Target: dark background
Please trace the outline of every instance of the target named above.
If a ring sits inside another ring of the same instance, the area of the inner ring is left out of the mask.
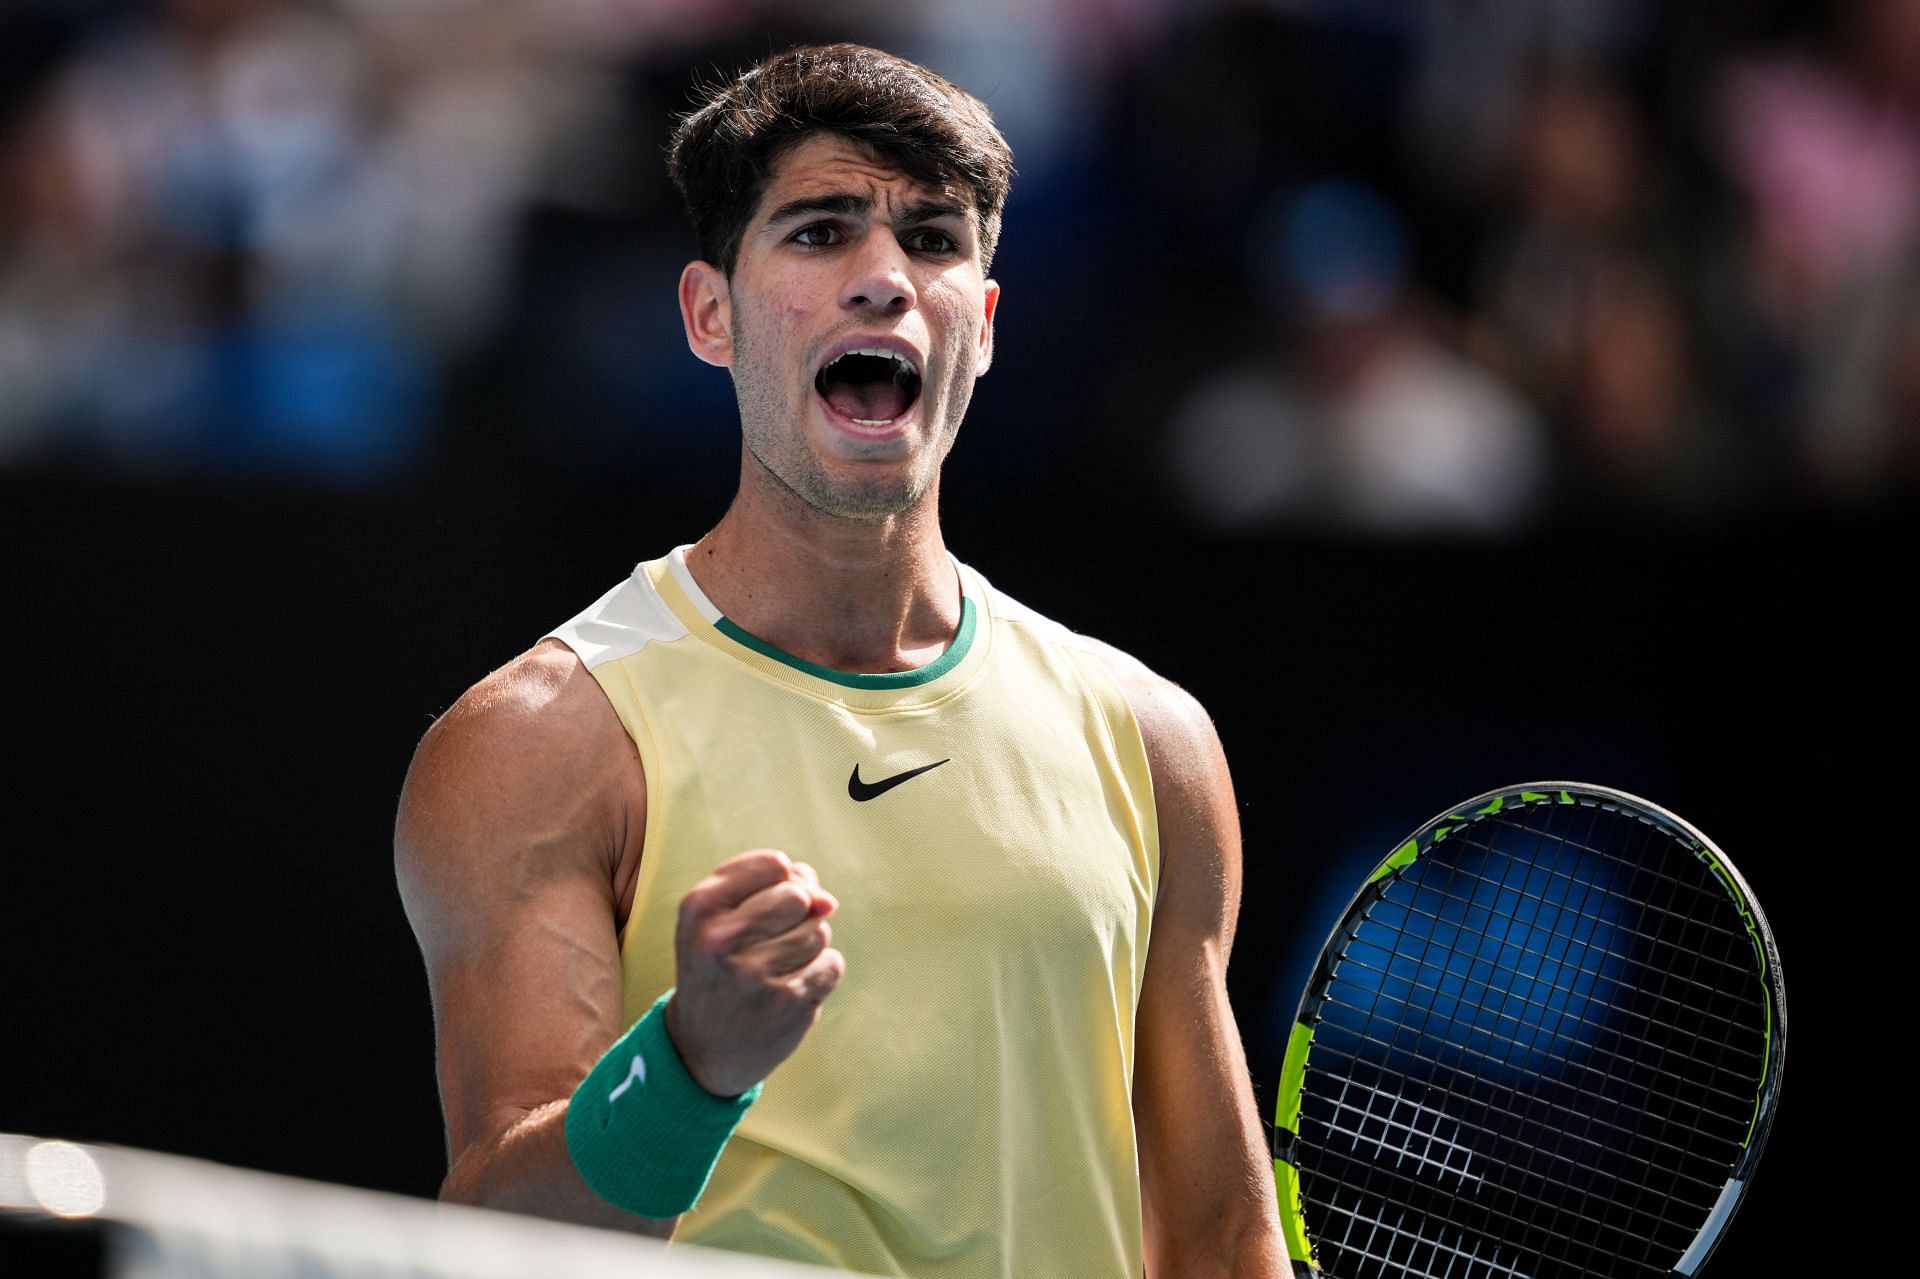
[[[391,815],[414,743],[459,693],[651,557],[710,528],[730,496],[738,446],[725,379],[686,356],[670,299],[689,244],[655,150],[696,68],[728,68],[797,36],[862,37],[928,60],[988,98],[1021,160],[996,274],[1005,286],[996,369],[982,382],[944,485],[948,543],[1009,594],[1144,658],[1211,708],[1234,766],[1246,838],[1244,904],[1229,982],[1264,1112],[1308,962],[1364,870],[1441,807],[1522,780],[1581,779],[1641,793],[1702,827],[1744,871],[1779,937],[1793,1024],[1784,1109],[1754,1192],[1713,1273],[1738,1276],[1783,1259],[1835,1189],[1832,1102],[1885,1047],[1857,1035],[1856,990],[1892,980],[1861,899],[1889,894],[1913,752],[1912,550],[1920,527],[1920,184],[1900,148],[1920,137],[1920,13],[1902,0],[1842,4],[1036,4],[969,26],[963,7],[848,5],[832,25],[777,4],[632,5],[612,30],[432,17],[415,8],[255,0],[34,2],[0,14],[0,548],[17,643],[3,715],[9,782],[0,891],[0,1130],[149,1147],[310,1177],[430,1196],[444,1169],[425,978],[392,881]],[[585,95],[531,145],[539,163],[467,182],[513,144],[444,134],[445,120],[545,120],[520,93],[530,71]],[[291,66],[320,47],[357,69],[348,89],[224,96],[234,67]],[[1389,466],[1439,438],[1460,446],[1411,477]],[[424,179],[393,156],[454,156]],[[1414,375],[1416,412],[1380,405]],[[1837,130],[1794,153],[1799,127]]]

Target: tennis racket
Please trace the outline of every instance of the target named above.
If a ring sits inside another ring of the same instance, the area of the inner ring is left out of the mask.
[[[1426,823],[1376,868],[1333,930],[1298,1009],[1279,1089],[1274,1151],[1281,1215],[1296,1274],[1351,1279],[1572,1279],[1575,1275],[1628,1279],[1695,1274],[1721,1237],[1749,1182],[1777,1108],[1784,1058],[1785,998],[1775,943],[1759,904],[1729,860],[1694,827],[1650,803],[1600,786],[1552,782],[1487,793]]]

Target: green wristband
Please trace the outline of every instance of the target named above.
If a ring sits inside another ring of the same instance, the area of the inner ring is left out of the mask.
[[[759,1082],[736,1098],[724,1099],[709,1093],[688,1073],[668,1033],[665,1009],[674,991],[670,989],[603,1055],[572,1095],[565,1121],[566,1142],[573,1162],[586,1184],[610,1204],[641,1216],[666,1220],[689,1210],[696,1204],[732,1131],[762,1090]]]

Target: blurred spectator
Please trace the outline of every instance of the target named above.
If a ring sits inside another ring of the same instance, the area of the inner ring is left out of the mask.
[[[1473,282],[1470,348],[1519,386],[1556,426],[1570,491],[1598,506],[1723,509],[1742,498],[1739,479],[1696,397],[1689,333],[1655,220],[1661,204],[1655,165],[1646,153],[1639,113],[1622,86],[1600,75],[1556,65],[1533,74],[1499,188],[1505,192]]]
[[[233,468],[350,484],[376,481],[405,469],[427,442],[441,369],[487,334],[503,293],[518,216],[558,139],[593,113],[591,76],[555,77],[523,8],[494,0],[348,10],[267,0],[175,0],[148,19],[104,29],[66,66],[7,142],[8,187],[23,195],[0,227],[0,444],[13,453],[94,454],[141,466]]]
[[[1424,0],[1398,8],[1417,35],[1417,53],[1411,79],[1406,126],[1421,179],[1444,199],[1475,204],[1498,185],[1521,130],[1527,126],[1528,73],[1544,61],[1562,65],[1617,66],[1638,55],[1651,43],[1657,24],[1650,0]]]
[[[1741,388],[1752,400],[1785,390],[1787,422],[1797,437],[1796,457],[1820,489],[1855,501],[1878,496],[1913,457],[1900,438],[1900,390],[1910,377],[1910,336],[1918,314],[1914,284],[1920,257],[1920,0],[1855,0],[1841,7],[1826,38],[1732,60],[1720,78],[1718,134],[1726,166],[1751,201],[1740,312],[1729,316],[1728,330],[1745,335],[1753,359],[1788,363],[1788,374],[1751,381]]]
[[[1352,183],[1327,181],[1282,198],[1269,218],[1256,223],[1255,246],[1275,259],[1258,264],[1303,326],[1297,343],[1276,342],[1270,353],[1208,375],[1176,413],[1171,430],[1174,475],[1190,507],[1209,523],[1238,527],[1301,523],[1395,533],[1497,533],[1519,527],[1539,504],[1546,475],[1539,421],[1516,395],[1435,337],[1428,319],[1433,308],[1408,287],[1406,235],[1397,214],[1376,192]]]
[[[1800,500],[1861,507],[1920,489],[1920,0],[1672,7],[1639,0],[1209,0],[952,0],[909,7],[856,0],[30,0],[0,15],[0,464],[227,472],[353,487],[484,471],[508,486],[669,485],[735,447],[727,379],[684,356],[670,286],[692,244],[658,153],[693,74],[721,73],[798,40],[861,39],[917,56],[983,95],[999,115],[1022,166],[997,269],[1008,290],[1003,346],[954,477],[1050,493],[1062,480],[1143,490],[1173,457],[1172,501],[1217,525],[1501,531],[1552,518],[1731,517]]]

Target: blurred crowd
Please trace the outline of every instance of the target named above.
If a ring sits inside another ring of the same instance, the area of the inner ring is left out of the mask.
[[[996,275],[1006,287],[999,362],[981,389],[953,465],[1018,498],[1143,501],[1209,528],[1492,534],[1576,520],[1722,521],[1781,512],[1881,510],[1920,492],[1920,0],[1658,3],[1654,0],[966,0],[905,5],[829,0],[26,0],[0,15],[0,467],[226,475],[352,489],[474,478],[559,491],[672,489],[696,468],[725,480],[736,448],[726,381],[685,354],[671,286],[693,243],[660,165],[660,144],[693,85],[797,40],[855,38],[925,61],[989,101],[1020,165]]]

